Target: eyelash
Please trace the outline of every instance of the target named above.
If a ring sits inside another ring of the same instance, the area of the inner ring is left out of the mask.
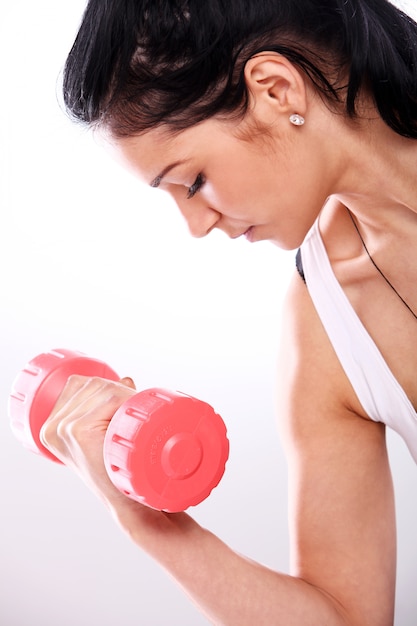
[[[199,173],[195,181],[189,188],[187,194],[187,199],[189,199],[193,198],[195,194],[199,191],[206,181],[204,175],[201,173]]]

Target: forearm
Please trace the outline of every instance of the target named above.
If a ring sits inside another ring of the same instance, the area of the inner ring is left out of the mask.
[[[337,604],[322,592],[302,580],[272,571],[237,554],[211,533],[201,527],[185,513],[162,515],[158,512],[141,508],[135,513],[134,508],[117,515],[119,522],[134,542],[154,558],[177,582],[213,624],[236,626],[280,626],[318,626],[340,626],[346,623]]]
[[[309,420],[301,420],[309,435],[298,438],[292,454],[290,489],[294,513],[292,533],[300,578],[280,574],[241,557],[184,513],[168,514],[153,510],[126,497],[110,481],[103,462],[103,442],[110,422],[116,410],[134,391],[124,385],[101,379],[73,376],[69,380],[53,411],[42,429],[41,440],[56,457],[75,471],[107,506],[127,534],[171,575],[214,624],[236,626],[364,626],[392,626],[395,561],[395,526],[391,479],[383,434],[379,425],[352,418],[350,411],[336,421],[331,420],[333,404],[333,386],[329,389],[330,406],[320,407],[313,413],[309,404],[299,410],[298,416],[310,415]]]

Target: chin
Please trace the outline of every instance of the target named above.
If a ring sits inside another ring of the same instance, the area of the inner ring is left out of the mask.
[[[301,240],[298,239],[290,242],[279,238],[270,238],[269,241],[274,245],[285,251],[289,251],[296,250],[300,247],[304,239],[303,237]]]
[[[298,228],[284,234],[278,232],[267,239],[281,249],[285,251],[289,251],[296,250],[301,246],[311,227],[308,223],[305,228]]]

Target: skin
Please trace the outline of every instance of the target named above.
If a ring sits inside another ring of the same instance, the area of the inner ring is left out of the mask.
[[[390,626],[393,622],[395,583],[395,521],[394,500],[383,425],[372,422],[364,412],[337,359],[303,282],[295,275],[285,304],[278,384],[279,430],[288,456],[292,561],[290,575],[272,571],[237,554],[185,513],[167,514],[146,508],[120,494],[109,481],[101,458],[104,434],[114,412],[134,391],[131,379],[117,382],[71,376],[42,432],[42,441],[50,451],[73,469],[103,501],[131,540],[155,558],[178,582],[213,623],[236,626],[302,626]],[[361,118],[353,122],[329,110],[294,66],[281,56],[267,52],[248,61],[245,78],[251,97],[250,113],[239,123],[212,119],[173,136],[160,128],[139,137],[111,141],[113,151],[140,179],[168,191],[176,201],[194,236],[202,236],[219,227],[233,238],[247,232],[252,242],[267,239],[286,249],[297,248],[320,213],[320,227],[336,276],[412,402],[417,406],[416,356],[417,322],[369,262],[345,208],[350,208],[376,261],[412,308],[417,311],[417,265],[411,262],[417,236],[417,185],[415,175],[417,142],[401,138],[384,125],[366,99],[361,104]],[[290,125],[289,114],[296,112],[306,117],[304,127]],[[161,171],[180,159],[181,163],[160,178]],[[203,172],[205,182],[197,193],[195,182]],[[251,127],[269,130],[248,137]]]

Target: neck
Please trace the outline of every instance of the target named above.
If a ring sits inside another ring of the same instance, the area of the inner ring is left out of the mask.
[[[364,249],[369,259],[377,271],[384,280],[412,315],[417,321],[417,315],[406,301],[397,290],[390,280],[387,277],[376,262],[370,253],[368,248],[357,224],[355,219],[352,214],[348,208],[348,213]]]
[[[362,121],[357,125],[353,124],[342,151],[344,163],[340,162],[335,196],[343,204],[362,222],[376,229],[399,226],[400,214],[417,224],[417,140],[412,140],[401,137],[384,124],[378,116],[370,120]]]

